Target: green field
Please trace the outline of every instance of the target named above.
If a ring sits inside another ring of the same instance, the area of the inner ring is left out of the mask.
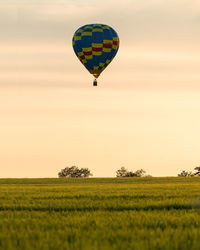
[[[172,178],[101,178],[79,179],[0,179],[0,250],[7,250],[17,249],[24,250],[34,249],[39,250],[75,250],[94,250],[98,249],[105,250],[143,250],[150,249],[171,250],[176,249],[183,250],[200,249],[200,177],[182,178],[176,177]]]

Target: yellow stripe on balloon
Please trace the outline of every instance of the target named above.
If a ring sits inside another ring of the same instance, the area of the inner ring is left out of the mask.
[[[78,55],[79,57],[84,55],[83,52],[78,52]]]
[[[111,52],[111,48],[103,48],[103,52],[107,52],[107,53]]]
[[[102,52],[100,51],[92,51],[92,54],[96,56],[98,56],[102,55]]]
[[[97,48],[102,48],[103,46],[103,44],[101,43],[92,43],[92,47]]]
[[[113,49],[117,50],[118,48],[118,46],[117,45],[113,45],[112,48]]]
[[[103,30],[99,28],[95,28],[91,31],[94,32],[103,32]]]
[[[86,26],[84,29],[84,30],[89,28],[90,29],[94,28],[91,26]]]
[[[102,26],[102,29],[111,29],[107,26]]]
[[[75,40],[74,38],[75,41],[80,40],[81,40],[81,36],[75,36]]]
[[[92,47],[87,47],[89,48],[85,48],[81,49],[84,51],[82,52],[88,52],[92,51]]]
[[[113,41],[119,41],[119,38],[117,37],[113,37]]]
[[[113,40],[103,40],[103,43],[108,44],[112,44]]]
[[[99,65],[100,67],[104,67],[105,63],[100,62]]]
[[[83,31],[82,36],[92,36],[92,32],[84,32]]]
[[[87,60],[85,59],[83,59],[82,62],[84,64],[86,64]]]
[[[85,55],[85,57],[88,61],[88,59],[93,59],[93,56],[91,55]]]

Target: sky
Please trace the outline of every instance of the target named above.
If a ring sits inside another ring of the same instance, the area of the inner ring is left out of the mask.
[[[56,177],[61,168],[73,165],[90,168],[95,177],[112,177],[120,167],[124,166],[130,170],[145,169],[148,174],[155,176],[175,176],[182,170],[192,170],[200,164],[200,31],[200,0],[194,0],[134,0],[86,1],[76,0],[0,0],[0,165],[0,178],[9,177]],[[71,42],[73,34],[80,26],[92,23],[101,23],[110,25],[116,30],[120,38],[120,47],[116,57],[98,79],[99,87],[92,87],[93,78],[75,56]]]

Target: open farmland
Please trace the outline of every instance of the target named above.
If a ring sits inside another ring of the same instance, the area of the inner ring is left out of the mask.
[[[0,179],[0,250],[7,250],[20,249],[27,250],[57,250],[91,250],[122,250],[144,250],[149,249],[171,250],[175,249],[180,250],[200,250],[200,178],[175,178],[101,178],[79,179]]]

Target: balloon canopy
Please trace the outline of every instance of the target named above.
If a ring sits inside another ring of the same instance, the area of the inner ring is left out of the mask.
[[[115,30],[108,25],[100,24],[89,24],[81,27],[76,31],[73,37],[72,44],[73,42],[73,48],[77,57],[90,73],[97,79],[101,73],[109,64],[113,59],[118,51],[119,45],[119,38]]]

